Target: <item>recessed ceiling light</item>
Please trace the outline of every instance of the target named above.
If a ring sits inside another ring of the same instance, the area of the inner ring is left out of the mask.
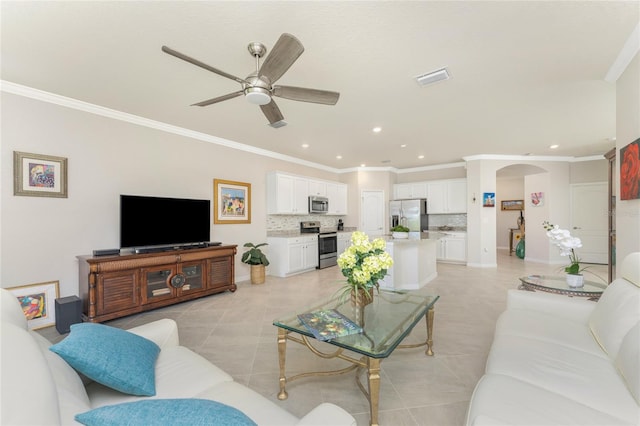
[[[338,159],[342,159],[342,156],[341,155],[337,155],[336,158]]]
[[[418,157],[419,159],[423,159],[424,157],[424,155],[419,155]]]
[[[302,145],[303,148],[308,148],[309,146],[309,144],[305,143],[303,144]]]
[[[364,163],[359,166],[361,167],[366,167],[366,163],[365,165]]]
[[[375,133],[377,133],[381,132],[382,128],[380,127],[375,127],[371,130]]]
[[[405,144],[401,144],[400,147],[402,148],[406,148],[407,145]]]
[[[559,145],[555,144],[554,145],[550,145],[549,148],[551,149],[555,149],[559,147]]]

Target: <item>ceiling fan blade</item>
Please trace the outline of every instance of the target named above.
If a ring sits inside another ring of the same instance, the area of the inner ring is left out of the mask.
[[[207,100],[190,105],[193,106],[198,106],[202,107],[210,105],[216,103],[220,102],[240,96],[244,93],[241,89],[240,91],[235,92]]]
[[[267,78],[271,84],[275,83],[290,67],[304,51],[304,48],[298,39],[288,33],[283,33],[278,40],[269,54],[268,54],[260,68],[258,75]]]
[[[273,99],[272,99],[270,103],[260,106],[261,110],[269,121],[269,125],[283,120],[284,118],[278,107]]]
[[[331,105],[335,105],[339,99],[340,93],[331,91],[296,87],[290,86],[273,86],[273,92],[274,96],[282,97],[283,98],[298,101],[317,103]]]
[[[166,53],[183,60],[198,66],[206,70],[210,71],[219,75],[233,80],[239,83],[244,84],[249,84],[245,80],[222,71],[208,65],[200,61],[183,54],[170,48],[166,46],[162,46],[162,50]]]

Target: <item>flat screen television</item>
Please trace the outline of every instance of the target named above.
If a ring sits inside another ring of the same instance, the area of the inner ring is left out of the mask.
[[[120,248],[142,247],[168,245],[180,245],[206,242],[210,241],[210,200],[170,198],[127,195],[120,195]]]

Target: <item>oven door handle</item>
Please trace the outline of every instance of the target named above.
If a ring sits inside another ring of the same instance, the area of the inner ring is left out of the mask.
[[[329,238],[336,237],[337,239],[337,233],[333,233],[331,234],[319,234],[319,238]]]

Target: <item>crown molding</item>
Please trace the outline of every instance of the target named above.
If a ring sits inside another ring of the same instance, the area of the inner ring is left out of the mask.
[[[13,94],[89,113],[162,131],[210,143],[263,156],[298,164],[339,174],[340,170],[286,155],[232,141],[222,138],[157,121],[78,100],[25,86],[4,80],[0,80],[0,91]]]
[[[635,56],[640,50],[640,21],[636,26],[627,40],[613,63],[604,78],[604,80],[610,83],[615,83],[626,69]]]
[[[470,161],[483,160],[515,161],[521,161],[530,162],[534,161],[557,162],[573,162],[592,161],[604,159],[604,155],[598,155],[582,157],[562,156],[536,156],[514,155],[493,155],[483,154],[481,155],[477,155],[462,157],[466,162]]]

